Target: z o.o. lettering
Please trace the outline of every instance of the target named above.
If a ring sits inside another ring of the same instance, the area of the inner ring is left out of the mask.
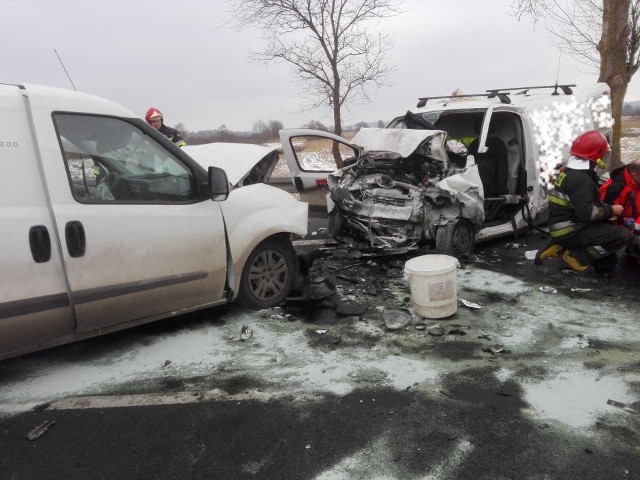
[[[19,146],[18,142],[6,141],[0,141],[0,148],[18,148]]]

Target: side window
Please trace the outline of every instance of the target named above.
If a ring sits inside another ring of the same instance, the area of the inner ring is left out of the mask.
[[[54,120],[67,169],[72,193],[76,200],[83,203],[179,203],[196,199],[195,182],[193,172],[178,159],[135,126],[123,120],[115,118],[72,114],[54,114]]]
[[[309,172],[325,172],[329,173],[341,168],[346,164],[355,161],[357,153],[352,147],[338,141],[323,137],[313,136],[298,136],[290,138],[291,144],[299,167],[302,171]]]

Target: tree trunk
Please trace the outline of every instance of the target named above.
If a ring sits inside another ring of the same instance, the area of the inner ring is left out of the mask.
[[[630,0],[603,0],[603,21],[602,36],[597,47],[601,56],[599,82],[606,82],[611,90],[612,111],[614,123],[613,127],[612,150],[610,170],[622,165],[620,152],[621,122],[623,103],[630,77],[627,70],[627,47],[629,39],[629,27],[628,23],[630,4]]]
[[[342,134],[341,117],[340,88],[340,81],[337,70],[334,69],[334,86],[332,102],[334,121],[334,134],[341,136]],[[343,168],[344,164],[343,160],[341,156],[338,143],[334,141],[332,149],[333,157],[338,169]]]

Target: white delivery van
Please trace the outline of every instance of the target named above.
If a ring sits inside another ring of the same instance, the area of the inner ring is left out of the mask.
[[[416,109],[394,119],[383,129],[362,129],[351,141],[326,132],[305,130],[283,130],[280,134],[284,155],[301,199],[314,203],[327,203],[329,215],[329,233],[338,240],[358,248],[401,253],[430,243],[438,252],[463,257],[471,254],[475,242],[514,233],[543,218],[547,207],[546,186],[555,170],[566,157],[573,138],[588,130],[599,129],[610,139],[612,122],[608,86],[603,83],[580,89],[572,85],[494,89],[475,95],[420,98]]]
[[[39,86],[2,84],[0,92],[0,359],[239,299],[251,306],[261,308],[282,302],[297,277],[297,261],[289,237],[306,235],[308,206],[280,190],[260,182],[277,161],[277,152],[267,149],[228,146],[220,150],[194,147],[200,161],[193,159],[128,110],[107,100],[76,92]],[[215,155],[221,156],[221,164],[235,155],[231,186],[224,170],[216,167]]]

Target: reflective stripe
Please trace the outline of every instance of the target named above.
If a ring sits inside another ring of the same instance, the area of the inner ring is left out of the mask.
[[[563,200],[570,202],[570,197],[567,195],[557,190],[551,190],[549,193],[549,195],[551,195]]]
[[[552,238],[556,238],[565,235],[574,231],[578,229],[578,225],[573,225],[564,228],[552,231],[550,231],[550,235]]]
[[[548,201],[551,203],[561,206],[570,207],[572,207],[571,203],[565,200],[564,200],[552,195],[548,195]]]
[[[185,141],[182,140],[178,142],[177,141],[176,146],[181,147],[182,147],[187,145]]]
[[[562,229],[569,226],[573,226],[578,225],[574,222],[572,221],[562,221],[564,222],[560,222],[550,225],[549,227],[550,231],[552,231]]]
[[[609,253],[603,247],[599,246],[593,246],[591,247],[587,247],[586,249],[587,251],[593,258],[598,259],[602,258],[608,255]]]
[[[590,218],[592,221],[597,220],[603,217],[604,216],[604,212],[602,208],[602,207],[593,206],[592,209],[591,217]]]
[[[569,196],[560,192],[556,190],[551,190],[548,195],[549,202],[560,206],[572,207],[572,205]]]

